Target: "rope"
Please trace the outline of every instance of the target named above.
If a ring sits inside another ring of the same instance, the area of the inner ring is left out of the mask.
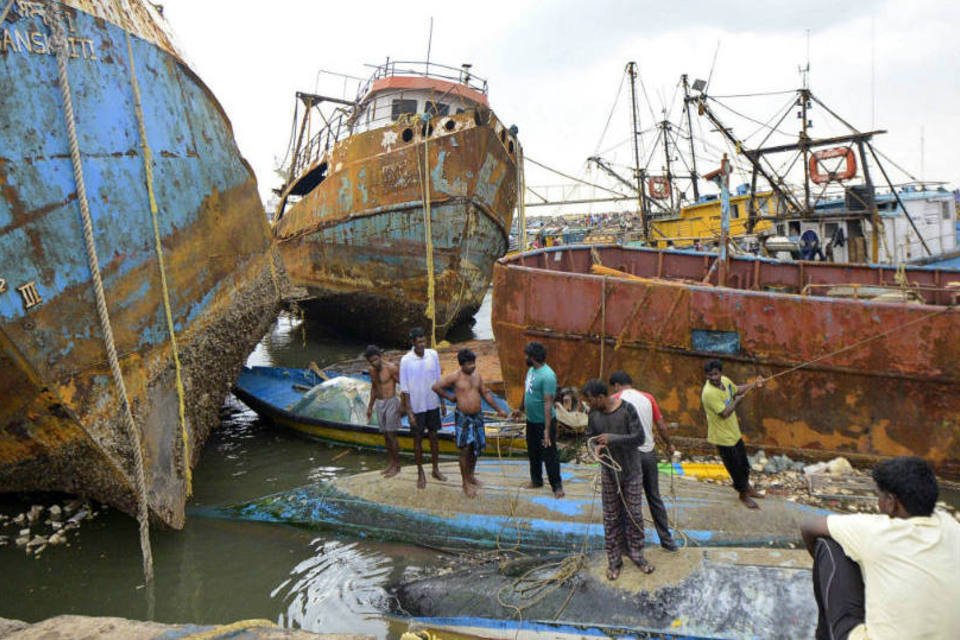
[[[247,619],[224,625],[220,625],[211,629],[189,635],[181,636],[182,640],[210,640],[240,631],[255,628],[275,628],[277,625],[271,621],[263,619]]]
[[[154,247],[159,268],[162,297],[174,365],[178,403],[178,416],[182,446],[183,464],[186,482],[186,497],[192,496],[192,475],[189,438],[185,413],[185,393],[182,378],[182,370],[170,301],[158,216],[158,207],[154,190],[152,150],[148,142],[140,90],[135,68],[131,38],[125,31],[131,83],[133,91],[135,111],[142,150],[150,212],[154,237]]]
[[[828,359],[845,352],[852,350],[870,342],[883,338],[893,333],[950,311],[953,307],[944,307],[935,311],[883,332],[861,340],[837,350],[802,363],[763,379],[764,383],[774,379],[788,374],[811,365],[822,360]]]
[[[606,335],[605,333],[606,323],[605,302],[606,298],[607,276],[602,276],[601,308],[600,346],[600,361],[599,378],[604,378],[605,341]]]
[[[434,257],[432,237],[429,173],[429,166],[428,143],[430,128],[430,115],[426,112],[423,116],[424,127],[423,132],[423,169],[422,180],[425,242],[426,254],[427,282],[427,305],[425,314],[431,321],[431,347],[436,347],[436,315],[435,292]]]
[[[14,0],[9,0],[5,7],[0,15],[0,24],[5,22],[11,8],[14,3]]]
[[[97,312],[114,384],[122,406],[124,421],[134,461],[134,482],[138,509],[137,519],[139,526],[144,578],[148,585],[153,582],[153,565],[149,534],[149,514],[146,493],[146,484],[139,431],[134,421],[119,362],[106,301],[95,244],[92,221],[86,191],[67,67],[67,45],[61,13],[55,0],[47,0],[47,6],[53,30],[53,45],[56,51],[59,85],[64,105],[71,160],[76,184],[86,251],[96,299]]]

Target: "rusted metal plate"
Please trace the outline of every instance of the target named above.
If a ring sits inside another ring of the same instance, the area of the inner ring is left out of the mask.
[[[895,270],[868,266],[845,266],[738,259],[731,261],[731,287],[716,287],[711,257],[640,249],[600,248],[596,254],[604,265],[645,278],[638,280],[590,275],[591,249],[584,247],[534,252],[499,260],[494,273],[493,324],[510,401],[519,401],[525,369],[522,348],[529,340],[543,341],[550,353],[548,360],[564,386],[620,370],[630,372],[639,387],[655,393],[668,421],[680,423],[680,436],[704,437],[705,423],[700,402],[704,362],[715,357],[726,362],[724,373],[739,383],[759,375],[767,377],[807,362],[811,365],[776,379],[743,401],[738,411],[748,443],[773,449],[821,451],[870,457],[911,454],[926,457],[946,476],[960,477],[960,344],[954,339],[960,329],[960,310],[944,307],[950,295],[934,287],[953,276],[935,269],[908,269],[906,275],[930,304],[885,303],[790,294],[812,283],[865,283],[894,285]]]
[[[424,314],[427,303],[427,276],[423,202],[424,130],[422,123],[399,123],[346,138],[321,160],[329,165],[329,175],[313,190],[292,206],[273,228],[292,284],[307,288],[326,318],[367,335],[404,345],[409,328],[429,323]],[[470,111],[443,119],[452,127],[438,125],[427,141],[438,338],[459,320],[470,316],[479,307],[491,277],[493,262],[505,253],[516,196],[516,151],[512,141],[497,135],[504,128],[491,116],[490,121],[479,125]]]
[[[261,333],[276,296],[267,259],[269,232],[252,172],[239,154],[227,121],[206,88],[140,25],[152,11],[139,2],[102,1],[71,4],[97,7],[93,13],[67,8],[70,36],[80,43],[68,63],[78,139],[105,294],[125,382],[141,437],[153,516],[170,526],[182,526],[187,471],[216,416],[230,380]],[[0,57],[0,102],[5,124],[0,130],[0,277],[12,284],[0,297],[0,490],[60,490],[82,493],[131,511],[135,505],[130,484],[132,451],[122,423],[96,313],[54,56],[21,34],[47,34],[46,14],[26,10],[37,3],[17,1],[2,28],[4,45]],[[153,155],[154,186],[173,317],[184,368],[190,460],[185,460],[178,416],[178,401],[130,77],[126,35],[117,23],[132,29],[133,58],[143,97],[143,120]],[[29,297],[19,287],[33,283]]]

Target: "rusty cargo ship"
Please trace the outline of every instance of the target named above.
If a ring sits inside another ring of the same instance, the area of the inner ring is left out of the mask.
[[[144,493],[152,520],[176,528],[182,527],[192,464],[245,357],[261,335],[278,298],[269,259],[269,229],[252,170],[237,150],[230,123],[220,104],[176,50],[166,24],[153,5],[135,0],[70,0],[62,3],[13,0],[0,5],[0,292],[0,491],[61,491],[89,496],[134,514]]]
[[[451,327],[475,314],[489,286],[494,261],[505,254],[517,195],[517,168],[521,150],[514,128],[504,126],[488,106],[487,83],[471,73],[468,64],[459,70],[428,63],[389,62],[379,66],[353,102],[311,94],[297,94],[303,108],[288,171],[275,216],[274,232],[291,283],[308,290],[309,308],[328,321],[370,338],[404,345],[411,327],[424,326],[441,339]],[[339,107],[328,115],[320,110],[332,104]],[[311,124],[322,116],[321,127]]]
[[[525,371],[523,345],[533,339],[545,344],[561,385],[577,385],[620,369],[630,373],[638,386],[656,395],[668,421],[679,423],[678,435],[702,444],[706,431],[700,399],[705,361],[718,357],[726,363],[724,373],[739,382],[783,373],[739,405],[741,425],[748,445],[815,457],[841,455],[866,462],[884,456],[918,455],[928,459],[944,477],[960,478],[960,309],[955,307],[960,289],[960,271],[804,262],[779,262],[759,257],[736,257],[718,270],[715,255],[637,248],[572,246],[539,250],[501,259],[494,269],[493,324],[509,402],[519,402]]]

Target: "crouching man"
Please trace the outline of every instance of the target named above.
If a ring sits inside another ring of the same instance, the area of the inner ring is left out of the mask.
[[[873,471],[880,514],[831,515],[808,520],[801,527],[802,538],[814,560],[814,593],[819,611],[816,639],[821,640],[873,640],[919,638],[960,638],[960,524],[948,514],[935,510],[938,493],[937,481],[929,465],[917,457],[899,457],[882,462]]]

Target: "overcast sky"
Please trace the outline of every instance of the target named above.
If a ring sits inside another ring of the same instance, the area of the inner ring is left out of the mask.
[[[662,117],[661,107],[672,108],[671,120],[679,121],[675,92],[680,73],[707,80],[713,67],[709,93],[716,96],[795,89],[801,84],[798,67],[806,62],[809,30],[810,89],[859,130],[886,129],[889,133],[875,139],[878,148],[917,177],[957,184],[960,173],[960,132],[956,115],[960,101],[960,64],[955,29],[960,22],[960,3],[941,0],[846,1],[826,0],[717,3],[695,0],[650,3],[639,1],[488,1],[483,3],[329,2],[281,0],[165,0],[165,14],[189,63],[219,98],[231,120],[240,149],[255,169],[264,200],[279,182],[273,170],[288,144],[296,90],[340,95],[344,80],[317,72],[322,69],[363,77],[387,57],[399,60],[425,59],[429,21],[434,20],[431,61],[456,66],[469,61],[476,74],[489,80],[491,106],[505,124],[516,124],[527,156],[562,171],[610,186],[615,183],[586,166],[586,158],[599,150],[610,162],[623,167],[631,163],[628,84],[614,105],[627,60],[637,61],[647,98],[640,107],[641,130]],[[782,95],[756,100],[732,98],[722,102],[765,122],[790,97]],[[526,183],[552,198],[560,196],[564,179],[529,166]],[[810,116],[818,137],[841,132],[816,107]],[[742,138],[758,128],[720,108],[716,109]],[[781,128],[795,133],[799,122],[791,112]],[[600,196],[582,188],[567,197]],[[707,123],[701,119],[693,127],[710,135]],[[705,156],[718,154],[719,148],[698,147]],[[895,171],[894,181],[907,179]]]

